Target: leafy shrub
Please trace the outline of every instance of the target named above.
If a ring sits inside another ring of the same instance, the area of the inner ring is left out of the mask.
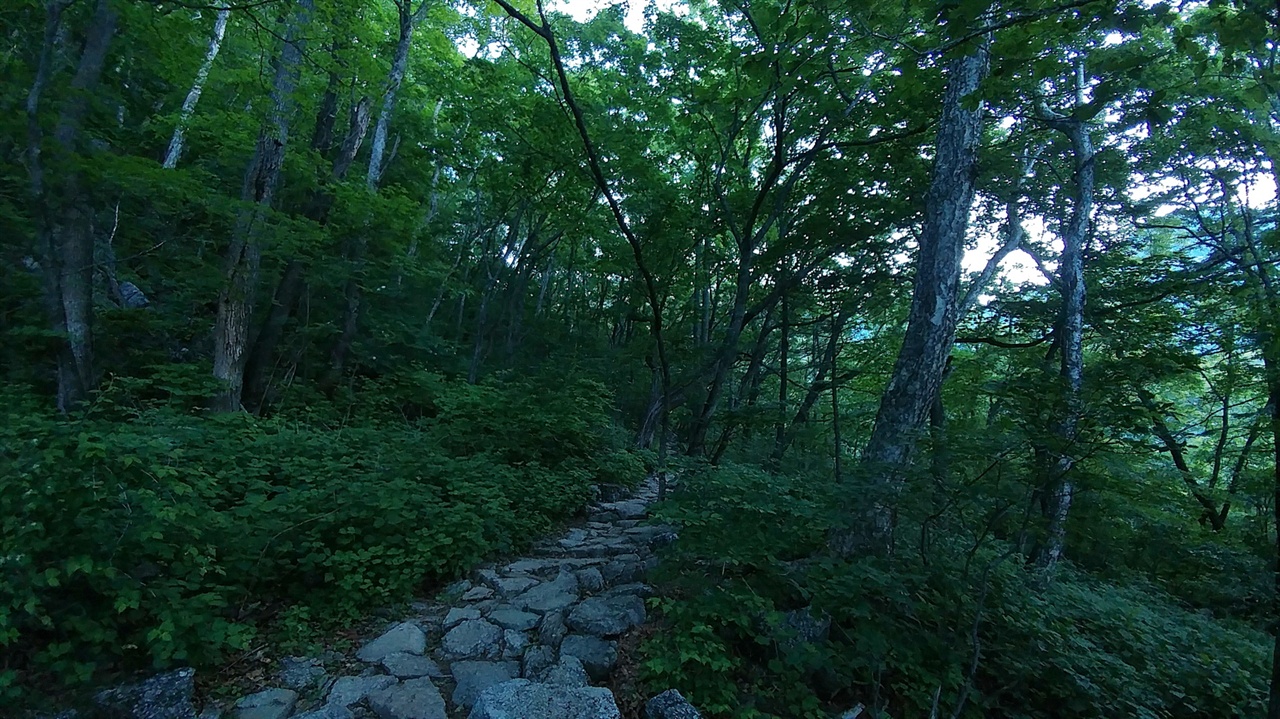
[[[135,408],[122,418],[124,403],[104,402],[88,416],[71,422],[38,411],[21,397],[8,398],[0,433],[0,669],[0,697],[12,701],[18,684],[104,680],[103,667],[124,669],[180,663],[207,664],[248,643],[261,624],[277,613],[287,623],[349,619],[374,604],[403,600],[427,583],[458,575],[488,554],[515,550],[583,506],[594,478],[594,456],[612,457],[607,396],[597,385],[572,383],[540,395],[527,385],[467,385],[436,378],[437,412],[412,421],[367,421],[350,427],[329,427],[280,416],[266,421],[242,415],[200,416],[161,407]],[[534,406],[542,413],[542,427],[521,431]]]
[[[1050,584],[1025,569],[1011,549],[996,541],[973,551],[960,540],[933,542],[926,561],[911,546],[891,558],[863,558],[848,562],[826,558],[821,550],[827,529],[839,515],[835,491],[822,479],[769,475],[750,468],[728,466],[695,472],[660,514],[679,526],[681,541],[669,549],[660,570],[669,591],[658,607],[669,628],[652,636],[642,648],[644,677],[653,690],[677,685],[712,716],[757,717],[820,717],[860,702],[885,706],[890,716],[929,716],[936,692],[945,716],[964,698],[963,717],[1243,717],[1259,715],[1265,701],[1269,662],[1268,639],[1261,631],[1186,609],[1156,586],[1101,581],[1064,565]],[[786,613],[804,609],[832,620],[828,640],[797,642]],[[975,620],[978,640],[976,669],[970,676]],[[915,531],[907,524],[899,529],[905,537]]]

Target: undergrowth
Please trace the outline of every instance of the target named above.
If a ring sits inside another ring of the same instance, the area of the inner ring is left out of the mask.
[[[1228,619],[1216,619],[1138,578],[1124,585],[1063,565],[1049,583],[1026,567],[1008,543],[994,539],[974,546],[963,532],[930,544],[927,553],[902,540],[894,557],[837,561],[824,551],[826,533],[838,517],[837,495],[828,478],[774,475],[749,467],[728,465],[689,472],[682,490],[660,509],[661,518],[676,525],[681,539],[666,552],[656,580],[666,588],[658,611],[667,628],[652,634],[642,649],[644,680],[651,691],[677,686],[703,711],[714,717],[825,717],[863,703],[871,716],[1055,718],[1116,717],[1254,717],[1263,713],[1269,672],[1269,639],[1262,631]],[[814,642],[800,635],[803,617],[831,624]],[[900,528],[902,538],[912,535],[908,518]]]
[[[307,413],[285,411],[270,419],[206,414],[174,394],[164,401],[141,397],[129,386],[112,385],[83,416],[68,420],[40,408],[48,404],[14,389],[5,393],[0,433],[0,705],[28,703],[113,679],[125,671],[182,665],[210,666],[247,645],[269,624],[298,634],[310,625],[352,620],[373,606],[404,600],[425,585],[459,575],[487,555],[515,551],[583,506],[595,481],[636,481],[644,468],[611,427],[610,398],[600,385],[580,380],[545,390],[530,382],[495,380],[475,386],[424,372],[410,372],[364,388],[346,404],[309,401]]]

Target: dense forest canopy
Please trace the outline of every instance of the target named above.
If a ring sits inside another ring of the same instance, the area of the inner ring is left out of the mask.
[[[0,702],[32,707],[152,666],[214,666],[263,637],[288,645],[522,545],[582,508],[593,483],[632,483],[652,471],[676,482],[662,516],[681,530],[660,571],[662,631],[640,647],[644,682],[680,688],[712,716],[820,716],[858,702],[892,717],[1280,716],[1280,319],[1280,5],[1256,0],[905,0],[891,3],[749,0],[571,9],[535,1],[353,0],[13,0],[0,9],[0,224],[0,397]]]

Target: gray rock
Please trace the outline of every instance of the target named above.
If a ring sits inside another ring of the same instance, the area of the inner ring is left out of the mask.
[[[469,580],[463,579],[464,580],[459,580],[449,585],[445,588],[444,593],[450,595],[461,595],[468,591],[473,587],[473,583]]]
[[[604,592],[606,596],[614,596],[628,594],[646,598],[651,597],[656,595],[654,588],[647,584],[636,582],[638,583],[632,583],[617,585]]]
[[[524,679],[516,679],[493,686],[481,694],[468,719],[620,719],[620,714],[612,693],[608,689],[597,687],[571,687],[534,683]]]
[[[631,520],[642,519],[648,515],[647,504],[641,500],[632,499],[622,501],[607,503],[600,505],[599,510],[603,512],[611,512],[617,514],[622,520]]]
[[[593,594],[600,591],[604,588],[604,580],[599,568],[592,567],[576,571],[579,587],[583,593],[589,594]]]
[[[436,662],[424,656],[402,653],[397,653],[383,657],[382,664],[390,674],[403,679],[427,676],[434,677],[443,677],[445,673]]]
[[[637,596],[624,594],[616,596],[589,598],[578,604],[569,615],[568,623],[571,628],[582,633],[598,636],[615,636],[643,623],[646,615],[644,601]]]
[[[441,642],[440,653],[443,658],[450,659],[495,658],[501,653],[502,629],[488,621],[477,619],[462,622],[446,633]]]
[[[107,690],[98,694],[94,699],[103,715],[109,719],[195,719],[196,711],[192,700],[195,670],[190,668],[184,668],[151,677],[139,683]]]
[[[550,612],[545,615],[539,628],[539,641],[544,645],[557,649],[568,632],[568,628],[565,621],[563,612]]]
[[[485,586],[476,586],[462,595],[462,600],[467,602],[478,601],[490,598],[494,594],[494,590]]]
[[[515,576],[509,577],[500,575],[492,570],[482,570],[478,573],[481,580],[501,597],[511,597],[525,591],[539,583],[539,580],[526,576]]]
[[[547,670],[541,678],[542,683],[566,686],[587,686],[591,683],[589,676],[580,659],[576,657],[567,655],[560,658],[558,662]]]
[[[391,629],[359,650],[357,657],[364,662],[373,663],[379,662],[386,656],[393,653],[400,653],[421,654],[425,651],[426,641],[426,635],[418,626],[410,622],[402,622]]]
[[[829,634],[831,623],[830,615],[814,616],[810,608],[806,607],[784,613],[782,625],[787,636],[780,642],[782,647],[787,649],[806,644],[818,643],[826,640]]]
[[[455,663],[451,668],[457,685],[452,696],[453,703],[459,707],[470,708],[485,689],[514,678],[520,669],[515,662],[491,662],[464,661]]]
[[[204,708],[198,716],[198,719],[222,719],[224,715],[223,709],[220,706],[212,705]],[[73,711],[57,715],[54,719],[75,719],[78,715]]]
[[[531,629],[538,625],[540,619],[539,615],[523,611],[510,607],[500,607],[489,613],[488,620],[504,628],[522,631]]]
[[[641,558],[635,554],[625,554],[612,559],[600,569],[606,583],[610,585],[637,581],[642,575],[643,567]]]
[[[464,607],[456,607],[449,610],[443,621],[442,628],[448,629],[464,621],[480,619],[482,615],[481,611],[476,608]]]
[[[504,644],[503,657],[510,659],[518,659],[524,652],[529,645],[529,639],[527,634],[523,632],[508,629],[504,631]]]
[[[543,583],[528,590],[519,595],[512,600],[517,607],[542,614],[551,611],[567,608],[578,600],[578,591],[577,578],[572,572],[562,571],[554,581]]]
[[[374,692],[396,683],[396,678],[383,675],[373,675],[371,676],[346,676],[338,678],[330,690],[326,702],[327,706],[348,707],[361,701]]]
[[[332,705],[326,705],[317,709],[294,715],[293,719],[354,719],[354,715],[350,709],[344,706]]]
[[[560,647],[560,655],[577,657],[593,680],[602,681],[606,679],[617,662],[616,642],[605,640],[595,636],[571,634],[565,637]]]
[[[539,680],[543,677],[545,672],[556,663],[556,650],[551,647],[538,645],[528,648],[522,658],[521,676],[525,678]]]
[[[284,719],[292,713],[298,697],[298,693],[290,689],[272,688],[244,697],[235,705],[236,719]]]
[[[281,683],[286,687],[291,689],[300,690],[322,683],[326,675],[326,671],[320,664],[319,659],[303,657],[286,657],[281,662],[281,668],[278,676]]]
[[[701,715],[676,689],[670,689],[650,699],[646,704],[645,710],[647,719],[702,719]]]
[[[541,576],[559,568],[559,564],[557,560],[551,559],[521,559],[507,565],[502,569],[508,574]]]
[[[370,694],[367,701],[374,713],[381,719],[447,719],[445,703],[438,689],[428,677],[407,680],[399,684],[386,687]]]

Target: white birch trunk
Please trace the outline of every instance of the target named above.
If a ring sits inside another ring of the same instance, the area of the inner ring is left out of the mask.
[[[178,121],[167,149],[163,164],[164,169],[175,169],[184,145],[185,131],[201,95],[210,70],[219,52],[226,28],[230,12],[229,8],[222,8],[217,14],[205,59],[198,70],[192,86],[183,103]]]

